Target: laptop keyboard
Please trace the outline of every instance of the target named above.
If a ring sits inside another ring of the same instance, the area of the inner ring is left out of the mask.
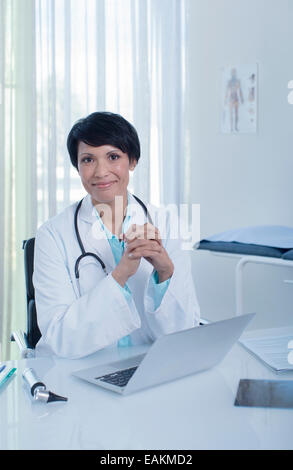
[[[134,367],[115,372],[115,373],[108,374],[100,377],[96,377],[96,380],[100,380],[117,386],[122,387],[126,386],[128,382],[136,370],[138,366],[137,366],[135,367]]]

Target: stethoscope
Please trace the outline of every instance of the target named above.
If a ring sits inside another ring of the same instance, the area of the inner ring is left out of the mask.
[[[74,218],[74,223],[75,231],[78,243],[82,254],[77,258],[75,265],[75,275],[76,279],[79,279],[79,264],[81,260],[88,256],[90,256],[96,259],[100,264],[102,268],[106,275],[108,274],[106,270],[106,267],[103,261],[97,254],[90,252],[86,252],[79,233],[78,226],[78,214],[83,201],[83,198],[78,204],[78,205],[75,211]],[[137,196],[133,195],[133,196],[136,200],[142,207],[144,211],[146,216],[151,224],[153,224],[151,217],[145,205]]]

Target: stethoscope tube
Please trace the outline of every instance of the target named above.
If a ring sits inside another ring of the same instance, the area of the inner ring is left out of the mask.
[[[105,274],[107,274],[106,267],[105,265],[99,256],[95,254],[90,252],[86,252],[83,245],[79,232],[78,227],[78,215],[83,199],[79,202],[79,203],[76,209],[74,217],[74,223],[76,236],[82,253],[77,259],[75,265],[75,273],[76,279],[79,279],[79,264],[82,259],[88,256],[92,256],[93,257],[100,263],[103,270],[104,270]]]
[[[88,256],[90,256],[96,259],[100,264],[102,268],[106,275],[108,274],[106,270],[106,267],[104,263],[100,257],[96,254],[91,252],[86,252],[79,233],[78,224],[78,214],[83,201],[83,199],[78,203],[74,216],[74,226],[77,240],[81,251],[81,255],[77,258],[75,265],[75,275],[76,279],[79,279],[79,267],[80,261],[84,258]],[[136,200],[142,207],[150,223],[152,224],[152,220],[150,215],[145,205],[137,196],[133,195]]]

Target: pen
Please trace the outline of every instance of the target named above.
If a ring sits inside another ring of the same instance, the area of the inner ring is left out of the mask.
[[[1,381],[0,384],[0,388],[4,385],[9,378],[15,373],[16,369],[17,368],[12,368],[4,377]]]
[[[0,373],[5,369],[6,365],[4,365],[0,367]]]

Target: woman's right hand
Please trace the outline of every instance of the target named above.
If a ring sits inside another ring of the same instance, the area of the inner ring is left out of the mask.
[[[135,274],[140,264],[141,258],[141,257],[137,259],[133,259],[129,256],[130,252],[128,247],[127,247],[120,260],[120,261],[116,267],[112,272],[112,275],[117,282],[122,286],[123,288],[129,277]]]
[[[154,256],[161,251],[162,243],[158,229],[150,224],[140,225],[133,224],[125,234],[119,236],[127,243],[127,247],[119,263],[112,272],[112,277],[118,282],[123,288],[129,277],[135,274],[140,264],[141,258],[144,257]],[[140,248],[140,252],[141,256],[135,256],[130,252],[136,248]]]
[[[140,264],[141,258],[156,257],[162,250],[161,243],[152,239],[151,240],[143,239],[134,239],[127,243],[127,247],[119,263],[116,267],[112,272],[112,276],[123,288],[129,277],[135,274]],[[134,255],[133,251],[137,249],[139,250],[139,254]]]

